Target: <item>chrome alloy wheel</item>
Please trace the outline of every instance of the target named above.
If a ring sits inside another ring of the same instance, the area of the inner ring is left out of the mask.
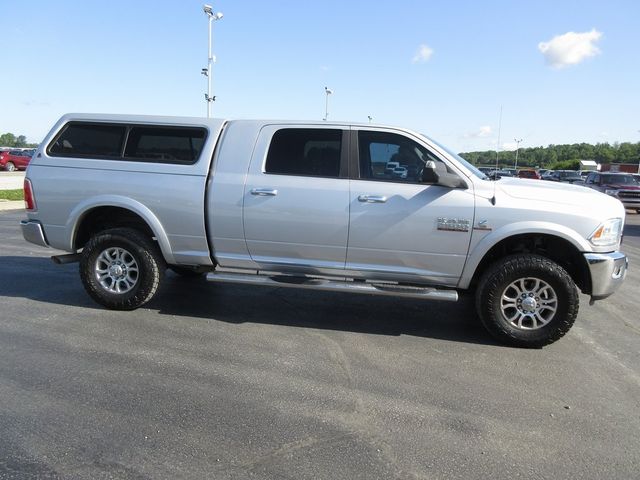
[[[95,274],[98,281],[103,288],[110,293],[123,294],[132,290],[135,286],[139,277],[139,271],[137,262],[130,252],[120,247],[111,247],[102,251],[96,260],[95,265]]]
[[[555,316],[558,306],[557,294],[551,286],[542,279],[528,277],[518,279],[507,286],[501,295],[500,306],[504,318],[514,327],[524,330],[536,330],[548,324]]]

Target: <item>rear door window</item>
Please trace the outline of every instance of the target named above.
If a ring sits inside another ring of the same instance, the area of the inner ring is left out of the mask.
[[[277,131],[273,136],[266,160],[265,173],[288,175],[330,177],[340,177],[343,130],[335,129],[285,128]]]

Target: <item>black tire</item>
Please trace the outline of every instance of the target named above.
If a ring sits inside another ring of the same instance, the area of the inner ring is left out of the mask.
[[[571,277],[560,265],[545,257],[532,254],[522,254],[505,257],[489,267],[480,280],[476,293],[476,309],[485,328],[499,341],[516,347],[538,348],[555,342],[568,332],[576,319],[579,307],[579,298],[578,291]]]
[[[12,172],[16,170],[15,164],[12,162],[7,162],[5,165],[5,170],[9,172]]]
[[[128,228],[115,228],[100,232],[91,237],[83,249],[80,265],[80,275],[84,286],[89,295],[98,303],[112,310],[133,310],[145,304],[154,296],[163,277],[166,265],[158,248],[149,237],[134,229]]]
[[[205,272],[197,270],[193,268],[170,265],[169,268],[175,273],[183,277],[188,278],[199,278],[205,275]]]

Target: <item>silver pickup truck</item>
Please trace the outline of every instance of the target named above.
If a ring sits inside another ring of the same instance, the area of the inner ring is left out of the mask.
[[[316,289],[451,301],[458,300],[458,291],[475,290],[477,313],[489,332],[507,344],[536,348],[561,338],[573,324],[579,310],[578,288],[594,300],[606,298],[620,286],[626,274],[627,259],[619,250],[626,211],[618,200],[586,188],[533,180],[503,178],[494,182],[456,154],[423,135],[401,128],[343,123],[240,120],[110,115],[68,114],[57,122],[33,157],[25,180],[26,220],[22,221],[23,236],[30,242],[69,252],[51,257],[58,263],[80,262],[80,277],[91,298],[110,309],[133,310],[152,299],[167,267],[182,275],[204,275],[211,281]]]

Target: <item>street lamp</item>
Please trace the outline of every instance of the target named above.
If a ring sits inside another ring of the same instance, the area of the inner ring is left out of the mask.
[[[522,139],[515,139],[514,137],[514,141],[516,142],[516,149],[515,164],[514,168],[517,169],[518,157],[519,144],[524,140]]]
[[[374,118],[370,115],[368,115],[368,116],[369,123],[371,123],[373,119]]]
[[[211,5],[205,4],[203,8],[204,13],[207,15],[209,20],[208,25],[208,65],[206,69],[202,68],[201,73],[207,77],[208,83],[207,93],[205,95],[205,99],[207,103],[207,117],[211,118],[211,102],[215,101],[216,96],[212,96],[212,66],[215,61],[215,56],[212,55],[212,23],[223,18],[223,14],[219,12],[218,13],[214,13]]]
[[[333,94],[333,91],[325,86],[326,101],[325,106],[325,116],[322,120],[327,121],[328,115],[328,101],[329,95]]]

